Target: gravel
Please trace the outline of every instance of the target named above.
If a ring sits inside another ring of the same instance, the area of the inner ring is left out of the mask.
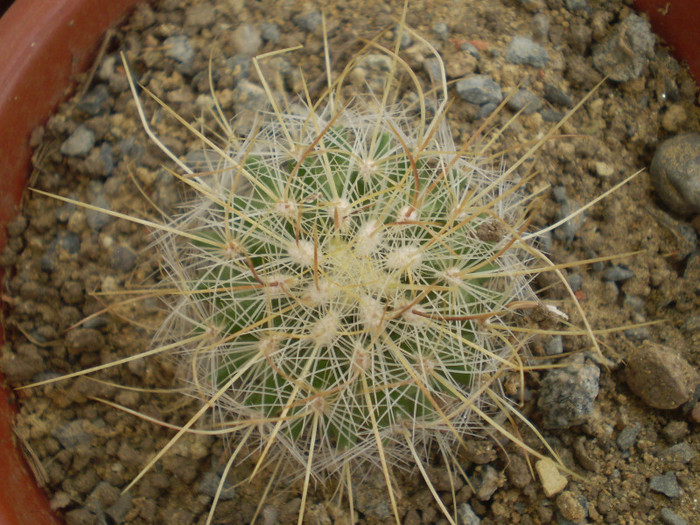
[[[478,105],[497,104],[502,100],[502,94],[501,89],[498,84],[491,79],[488,75],[476,75],[460,79],[456,84],[456,89],[460,97],[465,101],[469,103]]]
[[[648,63],[649,59],[654,56],[655,39],[651,31],[649,22],[636,14],[630,14],[612,30],[608,36],[593,48],[593,65],[600,73],[617,82],[626,82],[640,77],[644,68]]]
[[[678,498],[681,494],[681,490],[674,472],[667,472],[667,473],[651,477],[649,481],[649,488],[653,491],[661,493],[670,498]]]
[[[506,60],[514,64],[519,64],[530,65],[538,68],[542,68],[547,64],[548,58],[548,54],[544,47],[538,44],[528,37],[522,36],[514,36],[510,42],[507,48],[505,56]]]
[[[75,130],[61,145],[59,151],[64,155],[75,157],[87,155],[93,147],[96,139],[94,131],[84,125],[80,125]]]

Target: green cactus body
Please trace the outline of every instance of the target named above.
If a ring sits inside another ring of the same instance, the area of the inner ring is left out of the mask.
[[[422,445],[474,429],[471,402],[480,407],[484,400],[471,394],[514,353],[506,338],[493,336],[493,328],[511,301],[532,297],[526,280],[512,271],[523,267],[523,257],[509,244],[523,217],[517,192],[508,192],[502,175],[456,154],[445,125],[437,126],[428,140],[419,134],[407,110],[385,110],[379,118],[359,102],[335,115],[330,111],[268,115],[246,153],[228,152],[233,157],[214,173],[200,176],[198,196],[176,223],[177,229],[194,234],[196,240],[165,234],[160,239],[177,288],[169,332],[176,328],[182,337],[206,333],[205,341],[190,349],[194,383],[206,397],[220,391],[217,407],[223,422],[258,422],[262,437],[274,435],[285,450],[304,463],[313,449],[313,473],[335,472],[351,459],[377,462],[377,435],[388,457],[400,463],[407,450],[393,445],[398,428],[407,428]],[[318,424],[315,442],[311,442],[311,426]]]

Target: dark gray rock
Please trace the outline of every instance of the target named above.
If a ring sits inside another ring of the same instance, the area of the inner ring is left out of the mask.
[[[198,485],[197,489],[199,493],[213,498],[215,496],[221,481],[221,476],[214,472],[210,471],[205,473],[202,477]],[[236,493],[234,486],[226,482],[223,487],[219,498],[221,501],[225,501],[233,499]]]
[[[529,115],[536,112],[542,107],[543,103],[536,95],[525,89],[520,89],[507,101],[507,106],[513,111],[522,111],[522,114]]]
[[[540,68],[544,67],[549,59],[546,51],[543,47],[527,37],[523,36],[515,36],[511,41],[506,51],[505,57],[507,61],[516,64],[525,64]]]
[[[671,472],[667,472],[666,474],[654,476],[649,480],[649,488],[654,491],[661,493],[671,498],[677,498],[681,496],[680,488],[675,473]]]
[[[662,458],[667,461],[673,461],[683,463],[689,463],[694,459],[697,454],[697,452],[692,446],[685,442],[683,442],[671,446],[664,450],[661,455]]]
[[[567,367],[549,370],[542,381],[538,403],[538,407],[542,411],[544,426],[548,428],[565,428],[584,423],[593,412],[595,399],[598,395],[600,370],[594,364],[585,361],[583,355],[579,354],[568,360]]]
[[[684,216],[700,213],[700,133],[692,132],[678,135],[663,142],[657,149],[650,167],[650,173],[653,185],[657,194],[671,211]]]
[[[617,438],[616,442],[620,450],[625,451],[629,450],[636,442],[640,429],[639,425],[633,424],[635,425],[627,425],[619,434]]]
[[[449,33],[449,26],[444,22],[437,22],[432,25],[432,30],[439,39],[444,40],[448,39]]]
[[[544,96],[547,101],[553,104],[565,107],[569,107],[573,106],[573,101],[570,96],[563,91],[559,88],[551,84],[544,84]]]
[[[557,122],[561,121],[564,116],[564,113],[555,110],[551,108],[544,107],[540,113],[542,117],[545,122]]]
[[[665,525],[688,525],[686,520],[681,517],[675,512],[668,508],[661,508],[660,515],[661,519]]]
[[[575,292],[581,289],[583,282],[583,277],[579,274],[573,274],[567,277],[569,285],[574,292]]]
[[[618,282],[627,280],[633,278],[635,275],[633,271],[619,265],[607,267],[603,272],[602,277],[604,281]]]
[[[85,430],[88,421],[83,419],[77,419],[56,427],[51,430],[51,435],[59,441],[64,448],[69,449],[77,446],[81,444],[89,444],[92,440],[92,435]]]
[[[94,116],[106,113],[109,109],[109,88],[104,84],[99,84],[83,96],[77,104],[77,108],[91,116]]]
[[[456,89],[461,98],[467,102],[478,105],[497,104],[501,102],[502,98],[502,93],[499,85],[495,82],[487,75],[473,75],[475,76],[466,77],[460,80],[456,84]]]
[[[112,251],[110,258],[110,266],[115,270],[122,272],[128,272],[134,269],[137,258],[137,254],[132,249],[127,246],[117,246]]]
[[[612,30],[607,37],[593,48],[592,60],[595,68],[601,73],[616,82],[625,82],[639,77],[643,69],[654,55],[655,38],[651,30],[649,22],[635,14],[630,14]]]
[[[84,156],[88,154],[95,144],[96,137],[94,131],[84,125],[80,125],[75,130],[61,145],[59,150],[61,154],[68,156]]]

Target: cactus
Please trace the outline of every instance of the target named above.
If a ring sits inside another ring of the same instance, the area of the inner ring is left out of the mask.
[[[176,353],[189,386],[188,393],[202,400],[202,406],[134,480],[133,484],[210,410],[215,432],[239,437],[226,469],[227,473],[245,444],[261,450],[253,475],[272,461],[297,463],[303,486],[301,521],[310,480],[337,476],[352,501],[352,472],[368,465],[382,471],[396,521],[400,521],[391,469],[413,464],[419,469],[448,521],[456,521],[436,492],[425,469],[432,451],[438,449],[452,475],[459,470],[455,449],[468,436],[490,426],[542,458],[494,419],[495,412],[524,421],[503,391],[502,381],[508,372],[523,373],[528,336],[538,330],[523,328],[523,312],[533,309],[559,317],[560,312],[539,302],[528,281],[540,270],[562,274],[529,242],[536,234],[526,234],[532,196],[523,191],[528,178],[517,178],[516,171],[562,124],[555,125],[509,169],[494,164],[490,157],[456,148],[446,122],[447,86],[444,78],[426,92],[397,52],[401,31],[411,31],[401,23],[394,50],[381,48],[393,63],[382,92],[362,95],[342,104],[343,81],[362,58],[362,52],[316,101],[281,109],[258,67],[272,110],[260,115],[247,139],[220,146],[186,123],[211,151],[217,162],[210,171],[197,173],[169,152],[152,132],[137,97],[137,108],[149,135],[178,165],[185,175],[173,173],[191,190],[180,214],[160,224],[104,210],[113,215],[152,227],[160,257],[168,316],[154,338],[152,349],[122,361],[160,353]],[[404,69],[417,93],[417,104],[397,103],[399,71]],[[71,377],[111,366],[102,365],[66,376]],[[381,47],[370,41],[366,49]]]

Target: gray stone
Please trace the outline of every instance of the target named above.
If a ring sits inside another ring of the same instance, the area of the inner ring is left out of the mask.
[[[650,173],[653,185],[657,194],[670,210],[680,215],[687,216],[700,212],[700,133],[692,132],[678,135],[663,142],[657,149],[650,167]]]
[[[544,84],[544,96],[547,101],[553,104],[566,107],[570,107],[573,106],[573,101],[569,95],[559,88],[553,85],[549,84]]]
[[[83,96],[77,104],[77,108],[89,115],[94,116],[108,112],[109,106],[109,92],[108,87],[104,84],[99,84]]]
[[[215,496],[221,481],[221,476],[211,471],[205,473],[198,485],[198,493],[214,498]],[[234,498],[235,494],[235,488],[227,482],[223,487],[219,499],[222,501],[230,500]]]
[[[301,13],[293,16],[293,22],[303,29],[309,32],[313,32],[317,30],[321,25],[322,21],[322,16],[320,12],[316,10]]]
[[[277,45],[280,41],[281,35],[279,26],[277,24],[268,22],[262,22],[259,26],[260,30],[260,34],[263,40]]]
[[[460,50],[465,52],[469,54],[478,60],[482,57],[481,56],[479,50],[474,45],[468,42],[467,42],[460,44]]]
[[[525,64],[540,68],[544,67],[548,60],[548,56],[546,51],[543,47],[527,37],[523,36],[515,36],[511,41],[506,51],[505,57],[507,61],[516,64]]]
[[[569,285],[574,292],[575,292],[581,289],[583,282],[583,277],[579,274],[573,274],[567,277]]]
[[[84,156],[88,154],[95,144],[96,137],[94,132],[85,125],[80,125],[75,130],[60,146],[60,153],[67,156]]]
[[[592,59],[594,67],[601,73],[608,76],[611,80],[618,82],[626,82],[640,77],[643,69],[654,55],[655,38],[651,30],[649,22],[635,14],[630,14],[612,30],[607,37],[593,48]]]
[[[437,22],[432,25],[432,30],[436,35],[436,36],[442,40],[446,40],[449,35],[449,26],[444,22]]]
[[[559,335],[555,335],[545,344],[544,348],[547,355],[559,355],[563,353],[563,338]]]
[[[685,442],[683,442],[671,446],[664,450],[661,455],[664,460],[681,462],[682,463],[689,463],[694,459],[697,454],[696,450],[692,446]]]
[[[171,36],[166,39],[163,44],[165,57],[166,56],[173,59],[178,63],[180,70],[189,71],[191,68],[195,53],[191,41],[186,35],[181,34]]]
[[[619,265],[607,267],[603,272],[602,277],[604,281],[618,282],[627,280],[632,278],[635,276],[634,272],[624,267]]]
[[[457,511],[458,525],[481,525],[481,518],[477,515],[469,504],[465,502],[459,505]]]
[[[586,422],[593,412],[595,399],[598,395],[600,371],[598,367],[591,363],[584,361],[583,355],[579,354],[569,360],[566,367],[549,370],[542,381],[538,405],[543,414],[543,423],[546,428],[566,428]]]
[[[94,231],[99,231],[113,220],[113,217],[106,213],[92,209],[88,209],[85,213],[87,225]],[[99,193],[95,198],[91,200],[90,204],[98,208],[109,209],[110,205],[105,195]]]
[[[532,20],[533,34],[538,40],[544,41],[548,38],[550,27],[551,22],[549,17],[544,13],[538,13],[533,16]]]
[[[625,451],[629,450],[635,443],[637,439],[639,433],[640,427],[636,425],[627,425],[619,434],[617,438],[616,442],[620,450]]]
[[[475,486],[477,498],[482,501],[488,501],[499,487],[499,475],[495,468],[489,465],[485,465],[482,470],[472,477]]]
[[[478,105],[497,104],[501,102],[502,98],[502,93],[499,85],[495,82],[487,75],[473,75],[475,76],[466,77],[456,82],[456,89],[461,98],[467,102]]]
[[[545,122],[557,122],[561,121],[564,116],[563,113],[553,109],[545,107],[540,113],[542,117]]]
[[[649,480],[649,488],[654,491],[661,493],[671,498],[676,498],[681,496],[680,488],[675,473],[671,472],[667,472],[666,474],[654,476]]]
[[[687,525],[687,521],[681,517],[675,512],[668,508],[662,508],[660,512],[660,517],[664,524],[669,525]]]
[[[85,430],[85,426],[88,422],[83,419],[77,419],[56,427],[51,430],[51,435],[58,440],[61,445],[67,449],[73,448],[81,444],[89,444],[92,440],[92,435]]]
[[[117,246],[112,251],[110,258],[110,266],[115,270],[122,272],[128,272],[134,269],[137,258],[137,254],[130,248],[126,246]]]
[[[522,111],[522,114],[529,115],[536,112],[542,107],[543,103],[536,95],[525,89],[520,89],[507,101],[507,106],[513,111]]]

